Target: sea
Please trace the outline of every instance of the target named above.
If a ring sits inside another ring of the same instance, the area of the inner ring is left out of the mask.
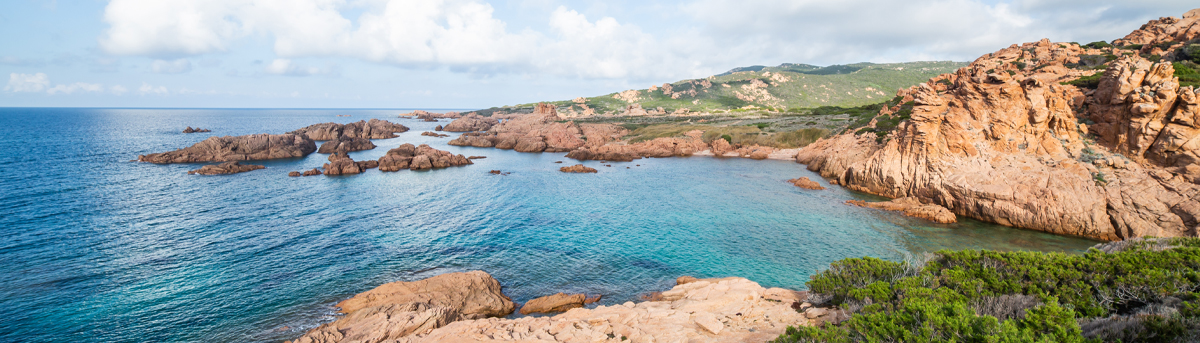
[[[282,342],[336,318],[334,303],[388,282],[416,280],[448,272],[485,270],[501,282],[504,292],[518,303],[557,292],[602,294],[601,306],[636,301],[641,294],[669,289],[677,276],[713,277],[742,276],[765,286],[803,290],[810,276],[842,258],[870,256],[896,261],[940,249],[1020,250],[1079,253],[1100,242],[961,219],[957,224],[938,224],[883,211],[844,205],[848,199],[880,200],[831,185],[793,161],[703,157],[638,159],[632,162],[574,161],[559,153],[521,153],[510,150],[449,146],[449,139],[419,135],[439,124],[398,117],[412,109],[152,109],[0,108],[0,342]],[[186,174],[203,164],[159,165],[135,162],[138,155],[184,148],[211,136],[283,133],[321,122],[347,123],[372,118],[386,119],[412,128],[396,138],[376,140],[377,149],[350,153],[355,160],[375,159],[403,143],[425,144],[457,154],[487,156],[471,165],[430,171],[369,172],[348,176],[287,177],[287,173],[320,167],[328,156],[315,153],[303,158],[254,162],[268,168],[224,177]],[[806,176],[828,187],[821,191],[799,189],[784,180]],[[557,168],[580,163],[600,170],[594,174],[566,174]],[[187,126],[211,129],[211,133],[180,133]]]

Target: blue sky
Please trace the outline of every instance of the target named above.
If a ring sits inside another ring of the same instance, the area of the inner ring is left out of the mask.
[[[1086,42],[1119,38],[1148,21],[1163,16],[1179,16],[1197,4],[1186,1],[1024,1],[916,0],[903,2],[868,0],[803,0],[592,1],[564,2],[536,0],[127,0],[95,1],[11,0],[0,3],[0,60],[1,106],[424,108],[475,108],[597,95],[719,73],[740,66],[787,63],[832,64],[934,60],[968,61],[1011,44],[1042,39]]]

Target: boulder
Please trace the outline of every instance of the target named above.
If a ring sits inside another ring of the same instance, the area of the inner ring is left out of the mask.
[[[515,306],[509,298],[503,294],[499,282],[485,272],[474,271],[459,273],[448,273],[417,281],[388,283],[336,304],[344,315],[334,322],[319,326],[292,342],[297,343],[374,342],[390,341],[418,334],[426,334],[455,321],[505,316],[513,312]]]
[[[557,294],[536,298],[525,303],[520,309],[520,313],[526,315],[534,313],[551,313],[564,312],[571,309],[583,307],[587,296],[583,294],[573,294],[557,293]]]
[[[288,134],[275,135],[263,134],[239,136],[210,137],[190,147],[168,152],[143,155],[138,156],[138,161],[161,164],[174,163],[219,162],[273,159],[303,157],[317,150],[315,142],[304,135]]]
[[[288,173],[289,178],[290,177],[298,177],[302,176],[302,173],[298,171],[292,171]]]
[[[927,203],[923,203],[915,197],[905,197],[883,202],[868,202],[857,200],[849,200],[845,202],[850,205],[900,212],[907,216],[925,219],[940,223],[952,223],[956,222],[956,218],[955,214],[944,207],[935,204]]]
[[[344,138],[384,139],[397,137],[396,133],[401,133],[410,130],[405,126],[384,120],[374,119],[367,121],[361,121],[345,124],[331,123],[326,123],[316,124],[291,132],[292,134],[305,135],[313,140],[320,141],[329,141]]]
[[[261,165],[243,165],[236,161],[232,161],[219,164],[220,165],[206,165],[199,169],[188,171],[189,175],[195,174],[206,175],[215,175],[232,174],[256,170],[266,168]]]
[[[598,171],[593,168],[587,167],[581,164],[565,167],[561,167],[560,170],[561,172],[572,173],[597,173]]]
[[[799,178],[787,180],[787,182],[791,183],[797,187],[813,190],[821,190],[826,189],[818,183],[809,179],[806,177],[801,177]]]
[[[311,176],[322,175],[323,173],[322,171],[316,168],[309,170],[302,173],[302,176]]]
[[[338,139],[327,141],[318,148],[318,153],[327,154],[331,154],[338,151],[350,152],[374,149],[376,146],[369,139],[363,138],[355,138],[339,137]]]

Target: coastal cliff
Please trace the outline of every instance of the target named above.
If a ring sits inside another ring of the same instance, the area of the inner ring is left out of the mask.
[[[1177,67],[1186,68],[1200,33],[1200,9],[1187,12],[1182,18],[1165,18],[1151,22],[1115,43],[1122,45],[1038,42],[1012,46],[983,56],[954,73],[937,76],[925,83],[898,91],[895,98],[868,126],[820,140],[797,153],[796,160],[848,189],[895,198],[911,197],[946,207],[958,215],[1016,227],[1109,240],[1151,236],[1163,237],[1196,236],[1200,215],[1200,158],[1200,125],[1195,86],[1181,87]]]

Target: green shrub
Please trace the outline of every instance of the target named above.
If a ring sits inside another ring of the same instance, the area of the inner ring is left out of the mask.
[[[1128,45],[1122,46],[1121,49],[1128,50],[1140,50],[1145,45],[1139,44],[1130,44]]]
[[[1191,86],[1200,87],[1200,72],[1198,72],[1184,63],[1174,62],[1173,66],[1175,70],[1174,76],[1179,77],[1179,83],[1181,87]]]
[[[729,143],[732,143],[733,139],[731,135],[727,134],[722,134],[720,137],[720,138],[725,140]]]
[[[1060,84],[1069,85],[1073,85],[1081,88],[1094,89],[1098,88],[1098,86],[1102,78],[1104,73],[1099,72],[1089,76],[1082,77],[1068,82],[1063,82]]]
[[[842,321],[821,327],[790,327],[776,342],[1134,342],[1190,342],[1200,339],[1200,249],[1200,238],[1165,238],[1161,239],[1137,239],[1101,245],[1081,255],[1054,253],[977,251],[939,251],[927,262],[893,262],[872,258],[853,258],[834,262],[828,269],[814,275],[808,284],[813,304],[836,306],[847,315]]]
[[[1096,41],[1098,42],[1093,42],[1086,45],[1084,46],[1088,48],[1099,49],[1101,49],[1111,47],[1112,45],[1104,41]]]

